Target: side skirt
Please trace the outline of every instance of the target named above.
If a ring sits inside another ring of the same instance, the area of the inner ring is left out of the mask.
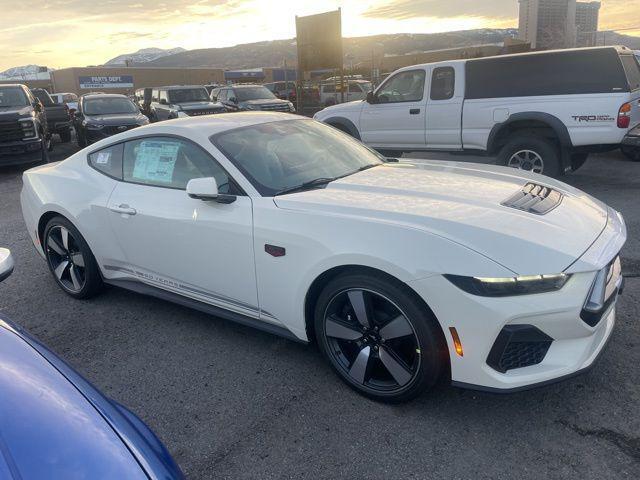
[[[154,297],[174,303],[247,326],[300,343],[307,344],[307,342],[298,338],[290,331],[285,328],[265,322],[231,311],[186,297],[155,287],[133,280],[105,280],[105,283],[141,294]]]

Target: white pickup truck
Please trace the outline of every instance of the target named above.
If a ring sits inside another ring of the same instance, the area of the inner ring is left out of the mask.
[[[367,99],[329,107],[317,113],[314,118],[346,132],[388,156],[398,156],[404,152],[423,151],[438,151],[480,153],[498,157],[496,163],[552,176],[558,176],[583,164],[589,153],[640,146],[640,65],[632,51],[624,47],[595,47],[499,56],[476,59],[450,61],[406,67],[391,74]]]

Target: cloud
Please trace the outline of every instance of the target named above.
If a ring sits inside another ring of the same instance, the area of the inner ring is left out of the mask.
[[[369,9],[362,13],[364,17],[372,18],[402,20],[417,18],[448,18],[462,16],[469,16],[493,18],[516,18],[518,14],[518,2],[514,0],[395,0]]]

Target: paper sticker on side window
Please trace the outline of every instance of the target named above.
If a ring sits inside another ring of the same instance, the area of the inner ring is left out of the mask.
[[[133,178],[143,182],[164,183],[168,184],[172,182],[174,170],[180,146],[179,142],[163,141],[143,141],[139,145],[135,154],[135,161],[133,173]]]
[[[108,165],[111,157],[111,152],[109,151],[105,151],[101,152],[98,152],[95,162],[98,165]]]

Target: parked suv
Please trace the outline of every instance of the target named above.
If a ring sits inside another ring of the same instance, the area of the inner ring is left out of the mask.
[[[45,110],[41,103],[24,84],[6,84],[0,86],[0,166],[20,164],[38,161],[47,162],[51,141]]]
[[[79,101],[78,109],[74,117],[77,140],[79,146],[84,147],[96,141],[149,123],[149,119],[141,113],[137,106],[126,96],[117,94],[101,94],[87,94],[82,96]]]
[[[214,89],[211,93],[211,100],[219,102],[223,105],[230,111],[264,110],[269,111],[295,112],[295,108],[292,102],[285,100],[278,99],[270,90],[261,85],[235,85]]]
[[[57,93],[49,94],[53,101],[57,104],[64,104],[68,106],[71,116],[73,116],[78,106],[78,96],[74,93],[64,92],[66,93]]]
[[[61,142],[66,143],[71,141],[71,133],[72,121],[70,111],[66,103],[58,104],[54,102],[47,91],[41,88],[35,88],[30,90],[40,101],[45,109],[47,121],[48,129],[51,134],[59,134]]]
[[[207,115],[227,112],[225,107],[218,103],[211,101],[207,92],[204,86],[168,86],[153,89],[150,107],[151,121],[160,121],[182,117]]]
[[[348,133],[389,156],[395,156],[407,152],[425,150],[485,153],[497,157],[498,164],[554,176],[581,167],[589,153],[618,149],[622,143],[636,141],[640,136],[640,66],[632,51],[624,47],[597,47],[520,54],[419,65],[403,68],[395,72],[363,101],[333,106],[318,112],[314,117]]]
[[[344,101],[347,102],[358,100],[364,100],[369,92],[372,90],[372,83],[365,80],[350,80],[345,82],[346,90],[344,94]],[[342,102],[342,92],[340,83],[332,82],[328,82],[320,85],[320,104],[323,106],[328,106],[335,105]]]

